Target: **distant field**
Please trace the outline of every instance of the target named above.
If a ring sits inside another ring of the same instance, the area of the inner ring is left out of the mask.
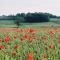
[[[0,27],[15,27],[17,25],[15,25],[13,20],[0,20]]]
[[[60,25],[60,19],[55,18],[51,18],[50,21]]]
[[[51,25],[55,26],[59,26],[60,28],[60,19],[53,18],[55,19],[50,19],[50,22],[37,23],[21,23],[22,27],[24,27],[28,26],[26,27],[31,26],[37,27],[46,26],[53,26]],[[14,20],[0,20],[0,27],[17,27],[15,23],[14,25]],[[21,27],[21,26],[20,25],[20,27]]]

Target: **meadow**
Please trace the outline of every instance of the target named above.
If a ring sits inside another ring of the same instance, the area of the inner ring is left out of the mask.
[[[60,60],[60,27],[57,27],[60,25],[54,22],[47,22],[49,23],[45,22],[46,23],[33,23],[35,24],[31,23],[32,24],[26,23],[23,24],[21,23],[23,25],[18,28],[13,28],[17,26],[12,23],[9,23],[12,25],[9,25],[5,23],[5,25],[1,25],[0,23],[0,60]],[[2,23],[4,23],[3,21]]]

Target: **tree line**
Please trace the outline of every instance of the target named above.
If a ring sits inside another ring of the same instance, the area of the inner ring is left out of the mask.
[[[10,15],[6,16],[4,15],[0,16],[0,20],[15,20],[20,19],[22,23],[23,21],[26,22],[36,22],[34,21],[39,22],[49,21],[47,20],[50,18],[60,18],[60,16],[52,15],[54,14],[47,13],[37,12],[39,13],[35,12],[36,13],[18,13],[15,15]]]
[[[14,20],[15,24],[19,25],[21,22],[25,23],[29,23],[42,22],[49,22],[49,19],[52,18],[60,18],[60,16],[57,16],[49,13],[45,13],[39,12],[32,13],[28,12],[30,13],[17,13],[16,15],[12,15],[4,16],[6,15],[0,16],[0,20]]]

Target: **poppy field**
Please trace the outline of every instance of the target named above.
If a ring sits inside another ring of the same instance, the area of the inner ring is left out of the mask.
[[[27,27],[25,28],[0,28],[0,60],[60,60],[60,28],[58,27],[47,27],[37,28],[31,27]]]

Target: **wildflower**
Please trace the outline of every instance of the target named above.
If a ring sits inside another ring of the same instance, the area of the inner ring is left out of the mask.
[[[20,46],[18,44],[13,47],[16,49]]]
[[[54,45],[49,45],[48,48],[53,49],[54,47]]]
[[[54,32],[52,31],[50,31],[49,34],[54,34]]]
[[[32,53],[30,52],[28,55],[28,60],[34,60]]]
[[[30,38],[28,39],[30,43],[32,42],[32,38]]]
[[[46,53],[44,54],[43,55],[44,58],[48,58],[48,56]]]
[[[29,31],[30,33],[34,31],[32,28],[29,28]]]
[[[9,40],[9,36],[6,36],[5,38],[5,42],[8,42]]]
[[[24,40],[23,38],[20,39],[22,43]]]
[[[14,34],[14,38],[17,38],[16,34],[15,36]]]
[[[4,49],[4,46],[2,45],[0,45],[0,49]]]
[[[28,38],[29,37],[27,33],[26,35],[25,33],[24,38]]]

